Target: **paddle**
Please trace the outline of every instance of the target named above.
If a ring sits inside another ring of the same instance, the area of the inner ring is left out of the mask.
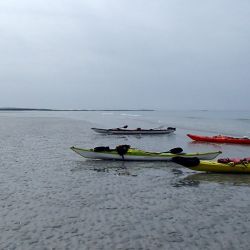
[[[169,127],[166,129],[170,130],[174,130],[175,132],[176,128],[172,127]]]
[[[124,125],[124,126],[116,128],[108,129],[111,130],[119,130],[128,128],[128,125]]]
[[[179,147],[171,149],[170,150],[165,152],[160,152],[162,153],[166,153],[179,154],[184,151],[183,150],[183,149]]]
[[[169,127],[165,128],[167,127],[163,125],[160,126],[152,129],[154,130],[158,130],[162,129],[173,130],[175,131],[177,129],[173,127]]]
[[[188,158],[177,156],[178,157],[174,157],[173,156],[172,161],[180,165],[187,167],[194,167],[199,165],[200,163],[200,162],[199,158],[196,157]]]

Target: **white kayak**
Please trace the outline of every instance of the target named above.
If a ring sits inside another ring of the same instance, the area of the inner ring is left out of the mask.
[[[210,160],[216,158],[218,155],[222,153],[221,151],[197,153],[181,153],[177,154],[175,153],[171,153],[171,149],[169,152],[149,152],[133,148],[129,148],[127,152],[125,154],[121,155],[118,153],[116,149],[113,149],[105,151],[97,152],[93,149],[85,149],[74,147],[74,146],[70,148],[75,152],[83,157],[92,159],[107,160],[115,160],[138,161],[171,161],[173,157],[179,156],[186,157],[196,157],[203,160]]]
[[[126,134],[130,135],[137,134],[149,135],[156,134],[168,134],[172,133],[177,129],[175,128],[169,127],[166,129],[145,129],[139,128],[135,129],[117,128],[108,129],[96,128],[90,128],[93,130],[98,133],[105,134],[121,134],[126,135]]]

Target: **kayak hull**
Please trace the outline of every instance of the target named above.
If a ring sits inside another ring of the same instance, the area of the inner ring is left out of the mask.
[[[133,135],[144,134],[142,135],[164,134],[168,134],[172,133],[176,130],[175,128],[161,129],[142,129],[138,130],[128,129],[106,129],[96,128],[92,128],[95,132],[103,134],[112,134]]]
[[[196,157],[200,159],[206,160],[210,160],[215,158],[222,152],[220,151],[201,153],[183,153],[179,154],[165,153],[147,152],[142,150],[134,149],[129,149],[128,151],[123,157],[116,152],[115,150],[102,152],[96,152],[92,149],[84,149],[73,147],[71,147],[72,150],[78,154],[85,158],[103,160],[115,160],[136,161],[171,161],[173,157],[177,156],[190,157]]]
[[[203,142],[208,142],[221,143],[225,143],[242,144],[249,144],[250,146],[250,139],[248,138],[240,138],[225,136],[203,136],[199,135],[187,134],[187,136],[193,140]]]

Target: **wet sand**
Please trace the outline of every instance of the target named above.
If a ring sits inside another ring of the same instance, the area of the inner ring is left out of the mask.
[[[85,160],[70,150],[70,146],[75,145],[88,147],[103,143],[103,138],[91,133],[90,129],[94,124],[83,121],[49,117],[19,117],[1,116],[0,135],[1,140],[0,211],[1,220],[0,225],[0,249],[136,249],[249,249],[250,215],[250,176],[209,174],[199,174],[172,163],[114,162]],[[119,136],[113,143],[119,144],[130,140]],[[146,143],[142,140],[133,139],[135,144]],[[105,138],[107,144],[109,139]]]

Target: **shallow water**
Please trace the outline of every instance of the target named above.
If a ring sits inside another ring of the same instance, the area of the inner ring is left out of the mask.
[[[126,143],[136,147],[157,151],[164,151],[180,145],[187,152],[195,151],[222,150],[224,156],[249,156],[249,146],[226,145],[193,143],[184,135],[190,132],[211,134],[215,131],[229,133],[235,126],[234,134],[246,135],[250,129],[246,124],[247,114],[236,116],[229,125],[219,125],[227,119],[227,114],[219,115],[190,112],[186,116],[182,113],[141,112],[124,114],[124,112],[111,113],[101,112],[0,112],[1,161],[0,192],[0,249],[202,249],[248,249],[250,241],[249,237],[250,227],[250,199],[248,194],[250,190],[250,176],[198,173],[184,168],[172,163],[155,163],[102,161],[86,160],[70,150],[69,146],[90,147],[102,145],[113,146]],[[98,135],[91,131],[90,127],[117,127],[128,123],[135,127],[155,127],[163,125],[176,126],[177,130],[174,135],[137,137],[133,136],[112,136]],[[201,118],[189,120],[189,116]]]

